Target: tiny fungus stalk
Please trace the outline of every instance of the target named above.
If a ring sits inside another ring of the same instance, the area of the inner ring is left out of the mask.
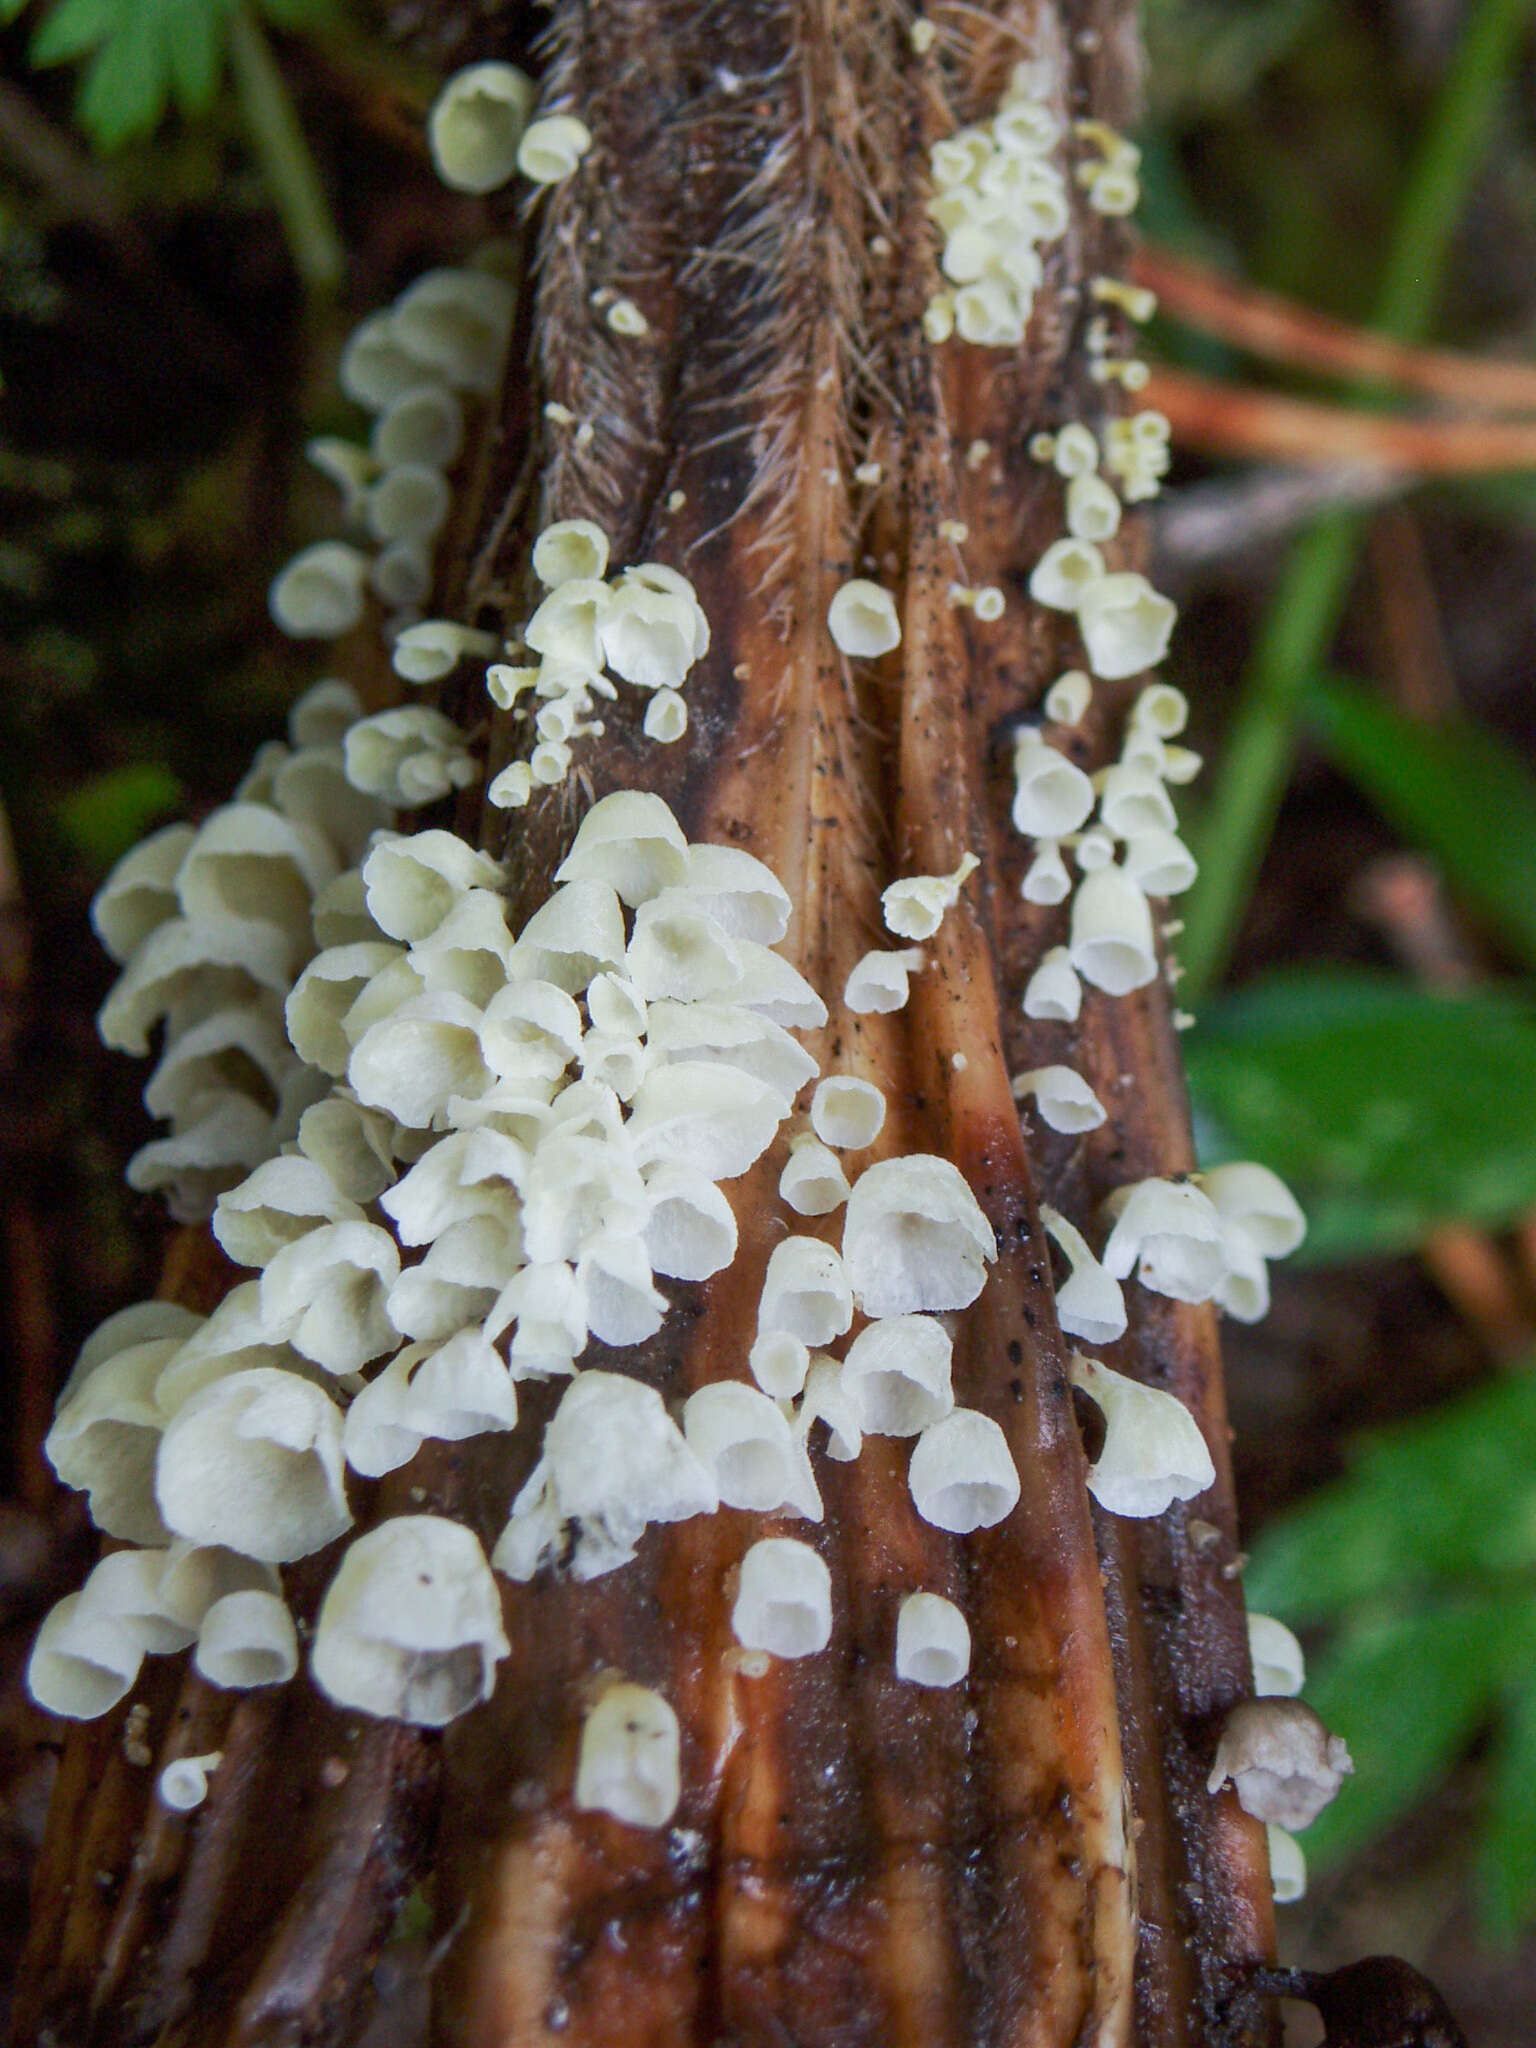
[[[1218,984],[1258,873],[1286,784],[1309,679],[1327,654],[1343,610],[1366,522],[1359,512],[1336,512],[1323,518],[1292,546],[1262,620],[1196,841],[1202,875],[1186,907],[1183,943],[1187,1000],[1198,1001]],[[1458,42],[1414,160],[1391,237],[1373,323],[1395,341],[1416,342],[1429,330],[1456,225],[1531,18],[1530,0],[1479,0]]]

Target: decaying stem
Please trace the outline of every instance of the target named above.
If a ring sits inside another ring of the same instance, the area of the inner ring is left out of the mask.
[[[1084,279],[1125,255],[1107,222],[1057,244],[1024,352],[928,346],[920,315],[937,277],[919,180],[931,140],[990,109],[1020,56],[1054,59],[1062,115],[1126,116],[1135,48],[1122,0],[939,6],[926,55],[890,0],[573,0],[555,10],[547,96],[569,91],[595,136],[582,172],[547,198],[526,345],[465,534],[454,615],[508,625],[528,609],[528,541],[548,518],[595,517],[614,535],[615,558],[673,562],[693,579],[714,631],[682,744],[659,752],[621,704],[579,762],[593,789],[657,788],[691,835],[747,847],[790,888],[797,965],[831,999],[880,931],[879,891],[898,874],[947,872],[972,848],[983,874],[942,927],[904,1013],[856,1018],[833,1002],[820,1062],[877,1081],[891,1104],[882,1147],[943,1153],[967,1175],[1004,1248],[980,1301],[956,1324],[956,1393],[1005,1424],[1024,1490],[1007,1522],[960,1541],[916,1518],[897,1447],[878,1438],[855,1465],[827,1467],[824,1547],[841,1593],[829,1651],[746,1678],[728,1624],[732,1570],[764,1519],[733,1511],[651,1531],[634,1566],[581,1586],[550,1574],[503,1590],[510,1652],[493,1702],[438,1738],[337,1713],[303,1681],[244,1705],[166,1674],[151,1717],[157,1759],[221,1746],[227,1759],[194,1825],[150,1805],[153,1774],[124,1760],[122,1715],[69,1739],[14,2036],[17,2041],[340,2044],[361,2038],[398,1909],[425,1886],[437,1923],[431,1957],[434,2036],[463,2048],[805,2043],[805,2048],[1228,2048],[1269,2039],[1262,2005],[1233,1991],[1229,1966],[1269,1955],[1272,1934],[1261,1828],[1203,1789],[1220,1715],[1249,1688],[1213,1312],[1145,1296],[1112,1363],[1177,1394],[1196,1412],[1221,1473],[1213,1492],[1147,1525],[1091,1515],[1038,1203],[1090,1214],[1113,1185],[1192,1163],[1167,989],[1086,1000],[1070,1051],[1022,1018],[1021,985],[1060,920],[1019,900],[1024,844],[1008,823],[1011,730],[1064,663],[1023,584],[1059,525],[1058,491],[1026,453],[1030,435],[1104,404],[1083,363]],[[594,1681],[609,1669],[666,1691],[683,1723],[683,1801],[673,1828],[651,1835],[570,1806],[577,1729]],[[779,1146],[734,1187],[742,1251],[715,1281],[673,1289],[679,1308],[633,1366],[670,1397],[741,1370],[775,1222]],[[381,1505],[424,1498],[493,1541],[530,1466],[538,1429],[429,1449],[379,1489]],[[891,1672],[892,1588],[921,1583],[961,1603],[975,1643],[968,1685],[929,1693]],[[560,792],[522,813],[463,819],[512,864],[514,912],[540,901],[577,814]],[[1111,1111],[1089,1140],[1024,1136],[1008,1074],[1069,1057]],[[824,631],[832,591],[865,572],[899,593],[901,653],[853,674]],[[1075,744],[1086,767],[1106,759],[1125,696],[1105,690]],[[1002,587],[1005,617],[985,626],[950,602],[953,581]],[[607,329],[592,292],[634,298],[650,327],[640,342]],[[551,399],[594,434],[543,417]],[[493,729],[493,769],[515,737]]]

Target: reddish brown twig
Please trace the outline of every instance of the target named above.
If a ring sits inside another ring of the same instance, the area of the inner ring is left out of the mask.
[[[1153,245],[1139,250],[1132,267],[1136,281],[1157,292],[1161,310],[1170,317],[1265,359],[1288,366],[1413,391],[1471,411],[1536,413],[1536,365],[1415,348],[1338,320],[1269,291],[1227,277]]]
[[[1446,476],[1536,469],[1536,421],[1408,418],[1373,414],[1219,383],[1191,373],[1162,366],[1153,368],[1141,402],[1166,414],[1179,444],[1213,454],[1265,458],[1300,464],[1374,463],[1386,471]]]

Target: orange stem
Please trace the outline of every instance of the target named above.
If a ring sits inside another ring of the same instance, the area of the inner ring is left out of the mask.
[[[1536,413],[1536,365],[1465,356],[1445,351],[1416,348],[1332,318],[1275,293],[1231,279],[1157,247],[1143,247],[1132,262],[1134,280],[1156,292],[1161,310],[1174,319],[1268,360],[1290,367],[1395,386],[1475,411]]]
[[[1416,419],[1368,414],[1341,407],[1221,384],[1184,371],[1154,366],[1140,401],[1166,414],[1179,444],[1217,454],[1266,458],[1305,466],[1363,464],[1416,474],[1447,476],[1536,469],[1536,421],[1499,422],[1464,419]]]

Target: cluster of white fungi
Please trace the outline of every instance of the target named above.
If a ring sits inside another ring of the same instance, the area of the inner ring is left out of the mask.
[[[827,1023],[827,1004],[781,952],[794,907],[774,873],[739,848],[690,841],[658,795],[619,790],[587,809],[546,902],[514,931],[500,864],[444,829],[400,832],[396,816],[481,776],[469,739],[438,710],[406,707],[367,716],[346,684],[317,683],[226,807],[158,834],[117,866],[93,906],[97,932],[124,969],[100,1017],[109,1044],[159,1058],[145,1101],[170,1126],[129,1168],[252,1273],[206,1318],[161,1301],[122,1310],[91,1336],[62,1395],[46,1450],[117,1548],[47,1617],[29,1666],[34,1697],[64,1716],[99,1716],[131,1693],[145,1657],[186,1650],[212,1685],[255,1688],[292,1679],[302,1654],[281,1571],[353,1530],[351,1482],[399,1470],[426,1443],[518,1429],[520,1384],[563,1382],[531,1471],[488,1558],[472,1530],[432,1512],[386,1518],[342,1550],[307,1645],[312,1679],[339,1706],[438,1727],[488,1698],[507,1648],[495,1575],[600,1577],[630,1563],[651,1527],[731,1508],[811,1530],[824,1518],[818,1461],[857,1459],[865,1436],[908,1438],[915,1512],[956,1537],[1003,1522],[1021,1494],[1008,1436],[952,1385],[952,1318],[979,1298],[998,1248],[991,1224],[952,1162],[880,1149],[886,1099],[859,1073],[822,1073],[801,1037]],[[425,684],[474,659],[495,704],[530,720],[531,753],[493,778],[490,801],[515,808],[566,777],[596,705],[624,682],[648,695],[644,732],[665,743],[687,729],[681,686],[711,637],[691,583],[655,562],[609,574],[609,536],[584,519],[546,527],[530,564],[546,595],[514,638],[420,615],[465,413],[498,386],[513,294],[491,261],[429,274],[356,332],[343,355],[343,388],[376,416],[369,446],[316,445],[362,538],[308,548],[276,579],[273,614],[297,635],[350,631],[371,594],[386,607],[397,673]],[[1087,712],[1094,680],[1137,676],[1162,659],[1174,610],[1140,575],[1107,565],[1124,499],[1150,495],[1166,462],[1167,425],[1144,413],[1096,435],[1075,423],[1035,447],[1065,481],[1065,532],[1033,569],[1032,598],[1074,616],[1084,651],[1016,738],[1014,824],[1035,842],[1024,896],[1071,910],[1022,995],[1032,1020],[1071,1024],[1085,984],[1120,997],[1161,972],[1152,906],[1194,879],[1168,793],[1200,765],[1179,745],[1185,700],[1156,680],[1139,693],[1115,765],[1090,778],[1054,743]],[[1256,1318],[1267,1304],[1266,1262],[1295,1248],[1304,1224],[1288,1191],[1259,1165],[1122,1186],[1094,1218],[1042,1217],[1065,1263],[1056,1312],[1069,1338],[1105,1347],[1127,1332],[1126,1284]],[[995,118],[934,146],[932,215],[942,230],[948,291],[929,308],[930,340],[1018,345],[1047,243],[1069,224],[1062,132],[1036,66],[1021,66]],[[737,1219],[725,1190],[778,1145],[784,1220],[735,1369],[674,1404],[624,1366],[670,1314],[662,1281],[705,1282],[737,1260]],[[1071,1375],[1105,1425],[1087,1486],[1108,1513],[1154,1517],[1214,1482],[1203,1434],[1182,1402],[1075,1350]],[[466,192],[575,173],[591,139],[569,111],[531,121],[534,87],[508,65],[486,64],[451,80],[431,117],[430,144],[446,181]],[[615,1678],[589,1707],[573,1800],[647,1829],[669,1823],[681,1797],[678,1717],[657,1692]],[[826,1649],[836,1593],[824,1558],[802,1535],[767,1533],[747,1547],[731,1595],[741,1672]],[[930,941],[978,866],[969,854],[950,875],[902,877],[881,902],[894,941],[859,961],[839,999],[855,1014],[902,1009]],[[893,1614],[896,1673],[924,1688],[966,1681],[970,1633],[951,1600],[914,1587]],[[849,659],[880,658],[902,638],[890,592],[856,580],[832,598],[827,631]],[[1084,1078],[1062,1062],[1019,1075],[1014,1091],[1053,1132],[1089,1133],[1106,1115]],[[1102,212],[1134,204],[1134,151],[1095,126],[1076,182]],[[1259,1752],[1217,1758],[1247,1804],[1306,1767],[1263,1725]],[[1297,1691],[1301,1653],[1280,1623],[1253,1618],[1259,1693]],[[218,1757],[193,1757],[162,1774],[164,1803],[194,1808]],[[1276,1880],[1294,1894],[1300,1851],[1274,1833]],[[1140,295],[1102,279],[1096,296],[1144,318]]]

